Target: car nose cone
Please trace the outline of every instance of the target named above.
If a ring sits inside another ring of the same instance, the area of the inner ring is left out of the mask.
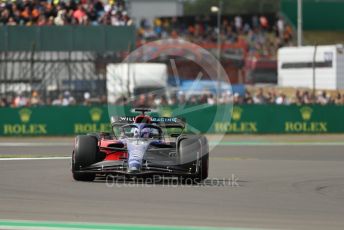
[[[139,168],[138,168],[135,166],[131,166],[130,168],[129,166],[128,173],[138,173],[140,171]]]

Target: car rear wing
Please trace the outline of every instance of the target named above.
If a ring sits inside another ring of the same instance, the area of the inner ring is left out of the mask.
[[[185,119],[181,118],[173,117],[151,117],[152,123],[152,124],[156,124],[158,126],[165,128],[179,128],[184,129],[185,127]],[[135,116],[112,116],[111,119],[111,124],[113,127],[116,126],[120,126],[134,123],[135,119]]]

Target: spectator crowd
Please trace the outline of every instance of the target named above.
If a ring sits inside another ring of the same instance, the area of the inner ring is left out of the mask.
[[[275,89],[265,91],[260,87],[254,95],[248,90],[245,91],[245,95],[241,97],[238,94],[236,98],[234,94],[233,104],[268,104],[287,105],[294,104],[299,105],[314,104],[325,105],[329,104],[344,105],[344,93],[338,92],[332,93],[325,91],[318,91],[314,94],[308,90],[296,90],[294,95],[288,95],[281,90],[277,93]]]
[[[48,25],[97,25],[101,24],[105,25],[120,26],[133,25],[133,20],[129,17],[124,0],[54,0],[50,1],[42,0],[18,0],[14,1],[2,1],[0,4],[0,25],[24,25],[28,26],[33,25],[43,26]],[[291,26],[285,23],[282,17],[268,17],[264,15],[252,15],[250,18],[238,15],[234,17],[223,16],[221,23],[221,29],[220,36],[223,44],[238,44],[247,47],[248,54],[252,56],[259,56],[268,57],[275,56],[278,47],[290,45],[293,39],[293,32]],[[148,20],[142,19],[138,28],[138,42],[141,43],[148,40],[152,40],[164,38],[182,38],[189,41],[197,43],[216,43],[218,32],[217,25],[207,17],[196,17],[191,21],[186,18],[156,18],[152,24]]]
[[[4,1],[0,2],[0,25],[10,25],[8,26],[21,25],[29,26],[34,25],[40,26],[51,25],[96,25],[100,24],[117,26],[126,25],[131,25],[132,21],[129,17],[126,10],[125,1],[123,0],[111,0],[107,2],[100,0],[91,0],[93,1],[85,0],[55,0],[51,1],[41,0],[19,0],[15,1]]]
[[[260,16],[254,15],[250,18],[245,17],[245,20],[242,16],[238,15],[234,17],[223,17],[221,24],[221,31],[220,36],[222,44],[235,44],[247,47],[247,51],[250,56],[267,57],[274,57],[279,47],[292,45],[293,39],[293,34],[292,27],[283,20],[283,17],[279,16],[275,18],[270,18],[270,22],[267,16],[263,15]],[[211,43],[215,44],[218,36],[218,27],[207,17],[202,19],[197,18],[191,23],[186,23],[184,18],[159,18],[155,19],[152,26],[145,18],[140,22],[140,26],[138,30],[138,37],[141,42],[164,38],[181,38],[198,44]]]
[[[0,99],[0,107],[14,107],[12,108],[21,107],[32,107],[48,105],[51,106],[65,106],[80,105],[84,105],[105,104],[107,103],[105,95],[92,97],[90,93],[86,92],[79,98],[74,97],[70,91],[66,91],[59,95],[55,97],[48,96],[44,96],[40,95],[38,91],[33,91],[30,95],[26,92],[22,93],[22,92],[16,94],[8,94]]]
[[[313,93],[307,90],[296,90],[294,94],[289,96],[280,90],[278,93],[276,89],[266,90],[260,88],[254,91],[250,90],[246,90],[242,96],[238,93],[231,94],[230,92],[222,93],[217,99],[217,96],[207,91],[201,92],[198,94],[185,94],[180,92],[168,98],[165,96],[158,96],[150,93],[140,95],[133,100],[129,100],[125,97],[118,99],[115,104],[120,105],[129,105],[133,107],[150,107],[152,108],[160,106],[177,105],[195,105],[206,104],[210,105],[221,104],[232,104],[236,105],[247,104],[258,104],[263,105],[267,104],[286,105],[293,105],[291,104],[302,105],[313,104],[326,105],[330,104],[337,105],[344,105],[344,93],[338,92],[317,91],[314,96]],[[3,97],[0,101],[0,107],[13,107],[38,106],[48,105],[55,106],[86,105],[103,104],[107,104],[107,100],[105,95],[98,97],[91,97],[90,92],[85,92],[83,96],[77,99],[68,91],[67,91],[53,99],[47,98],[44,99],[37,91],[33,91],[31,95],[27,95],[20,93],[15,96],[11,96]]]
[[[261,88],[253,92],[246,90],[243,96],[238,93],[231,94],[230,92],[222,93],[217,99],[217,95],[205,91],[200,94],[194,95],[187,95],[180,93],[168,99],[165,97],[157,97],[151,94],[146,95],[142,95],[137,98],[132,103],[122,100],[118,103],[123,105],[128,104],[138,107],[144,106],[153,107],[171,105],[181,105],[185,104],[190,105],[209,104],[207,105],[224,104],[232,104],[236,105],[247,104],[255,104],[264,105],[268,104],[283,105],[293,105],[291,104],[300,105],[314,104],[325,105],[331,104],[340,105],[344,105],[344,93],[339,92],[331,93],[324,91],[318,91],[315,95],[307,90],[296,90],[294,95],[287,96],[283,91],[278,92],[274,89],[265,91]]]

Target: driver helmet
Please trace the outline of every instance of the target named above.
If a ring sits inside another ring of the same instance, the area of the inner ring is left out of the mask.
[[[143,138],[150,138],[151,136],[151,129],[149,128],[143,128],[142,130],[141,128],[140,137]]]

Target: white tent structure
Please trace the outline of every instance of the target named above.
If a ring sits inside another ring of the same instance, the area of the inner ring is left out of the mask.
[[[134,97],[140,94],[144,94],[149,93],[157,94],[166,93],[167,89],[168,74],[167,69],[167,65],[162,63],[122,63],[118,64],[109,64],[107,67],[107,81],[106,83],[107,87],[108,103],[115,103],[120,97],[125,96],[129,96]]]
[[[300,87],[320,89],[328,89],[333,90],[340,89],[344,89],[344,49],[342,45],[330,45],[328,46],[320,46],[288,47],[280,48],[278,52],[278,85],[282,87]]]

